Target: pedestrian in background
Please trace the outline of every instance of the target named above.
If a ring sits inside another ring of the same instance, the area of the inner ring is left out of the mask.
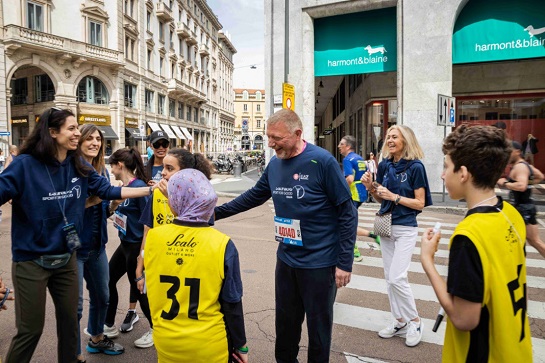
[[[175,363],[183,361],[215,363],[228,363],[231,353],[238,362],[248,362],[248,349],[246,342],[242,296],[243,291],[238,253],[233,241],[229,237],[209,226],[208,221],[212,216],[217,200],[217,196],[207,176],[195,169],[185,169],[174,174],[168,181],[168,201],[176,216],[173,223],[161,225],[149,231],[144,255],[147,262],[147,286],[154,327],[154,336],[159,363]],[[171,247],[174,240],[184,244],[192,241],[193,247]],[[198,301],[194,302],[194,294],[198,294]],[[165,288],[170,288],[171,294],[167,293]],[[183,309],[177,308],[177,306],[190,307]],[[178,287],[186,285],[185,290]]]
[[[379,336],[383,338],[391,338],[395,336],[406,335],[405,344],[410,347],[416,346],[421,340],[424,327],[417,310],[413,293],[408,281],[408,273],[418,233],[417,215],[422,211],[424,207],[432,204],[431,196],[426,173],[424,166],[420,160],[425,156],[413,132],[409,127],[401,125],[395,125],[388,128],[386,140],[382,150],[382,160],[378,166],[377,179],[378,185],[373,183],[371,172],[364,173],[362,181],[366,187],[377,201],[381,203],[380,214],[391,212],[391,236],[382,236],[381,246],[384,270],[391,310],[394,320],[390,325],[378,332]]]
[[[375,159],[375,156],[373,152],[371,152],[367,154],[367,162],[366,160],[367,166],[372,176],[372,180],[375,181],[376,180],[377,166]],[[370,203],[374,202],[373,198],[371,193],[368,193],[368,197],[367,202]]]
[[[77,252],[79,292],[78,311],[78,324],[83,316],[83,300],[84,278],[89,294],[89,313],[86,331],[90,336],[86,349],[91,353],[104,353],[110,355],[117,355],[124,352],[124,347],[111,341],[118,335],[105,336],[104,331],[104,326],[109,300],[109,269],[105,246],[108,241],[107,224],[109,201],[104,201],[95,196],[89,195],[87,199],[84,220],[85,225],[80,236],[82,246]],[[80,126],[81,135],[78,144],[78,149],[84,160],[90,164],[96,172],[110,180],[110,176],[105,166],[105,147],[103,134],[97,126],[90,124]],[[78,362],[85,362],[81,350],[81,339],[78,339]],[[77,330],[81,335],[81,327]]]
[[[150,141],[153,151],[151,158],[149,158],[145,168],[147,179],[149,180],[148,184],[153,185],[161,180],[161,174],[163,167],[163,159],[166,155],[169,149],[170,142],[165,132],[161,131],[154,131],[150,136]]]
[[[12,277],[17,296],[15,307],[17,333],[11,343],[6,359],[6,363],[21,363],[30,362],[43,330],[45,316],[46,290],[50,291],[55,307],[57,320],[58,352],[58,362],[77,363],[78,329],[78,274],[75,252],[80,244],[78,235],[82,233],[86,197],[90,193],[107,200],[145,196],[151,194],[153,187],[133,188],[112,187],[110,181],[98,174],[78,155],[77,150],[80,134],[76,118],[70,110],[52,108],[45,111],[40,117],[40,121],[25,142],[20,154],[0,176],[0,204],[13,200],[11,235],[12,243]]]
[[[150,315],[147,297],[139,293],[135,273],[137,265],[137,258],[140,252],[143,235],[143,226],[138,220],[149,198],[148,196],[126,199],[120,204],[113,204],[110,208],[110,212],[114,212],[114,225],[118,230],[118,235],[121,242],[109,261],[109,273],[110,277],[109,286],[110,299],[105,321],[105,327],[104,331],[106,335],[117,335],[118,331],[115,325],[115,320],[119,299],[116,284],[126,273],[130,287],[130,296],[136,296],[136,302],[129,301],[129,308],[121,328],[121,332],[128,332],[132,330],[134,325],[139,319],[136,310],[136,303],[140,301],[140,306],[150,325],[150,330],[134,342],[135,346],[142,348],[148,348],[153,346],[153,326]],[[146,185],[149,181],[145,172],[141,156],[135,147],[120,149],[113,153],[109,160],[112,174],[126,186],[130,188],[138,188]]]
[[[531,185],[537,184],[543,180],[544,176],[540,170],[531,165],[523,159],[522,153],[524,149],[519,142],[512,141],[512,151],[509,160],[511,168],[508,178],[499,178],[498,185],[508,189],[513,197],[512,204],[523,217],[526,227],[526,233],[528,244],[533,247],[540,253],[542,257],[545,257],[545,243],[540,239],[537,218],[536,220],[537,210],[534,202],[531,197],[532,193]]]
[[[365,160],[355,152],[357,146],[355,137],[351,135],[345,135],[340,141],[338,145],[339,151],[343,157],[343,171],[345,179],[349,187],[354,205],[356,210],[368,199],[367,191],[360,179],[368,169]],[[359,226],[357,228],[357,236],[364,236],[374,239],[379,246],[380,244],[380,237],[377,235]],[[361,254],[356,244],[354,247],[354,261],[358,262],[363,260],[363,256]]]
[[[283,109],[273,114],[267,121],[267,134],[269,146],[275,150],[276,156],[272,158],[255,186],[230,202],[215,208],[216,221],[261,205],[272,197],[275,211],[275,240],[279,242],[275,274],[276,332],[275,355],[277,362],[297,362],[303,321],[306,317],[309,338],[308,357],[309,362],[329,362],[333,321],[333,305],[338,288],[345,286],[350,282],[357,223],[357,215],[348,186],[334,157],[328,152],[303,140],[302,122],[294,111]]]
[[[19,152],[18,147],[14,145],[10,145],[9,148],[9,154],[6,159],[4,169],[6,169],[13,161],[18,154]]]
[[[531,336],[527,312],[525,237],[526,233],[523,218],[513,207],[494,194],[494,188],[510,157],[511,148],[504,132],[494,127],[460,125],[443,141],[443,151],[445,158],[442,176],[450,198],[466,200],[468,210],[465,217],[456,227],[450,239],[449,250],[448,279],[446,283],[435,267],[434,258],[441,235],[428,228],[422,236],[421,263],[448,318],[442,356],[443,362],[533,362]]]

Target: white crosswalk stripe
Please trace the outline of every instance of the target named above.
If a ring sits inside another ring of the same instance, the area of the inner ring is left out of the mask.
[[[381,310],[374,309],[342,303],[335,303],[334,310],[334,323],[345,326],[368,331],[377,332],[389,324],[392,318],[388,308]],[[383,278],[360,275],[353,273],[351,281],[347,287],[353,291],[370,292],[382,294],[387,301],[386,284]],[[382,258],[365,251],[378,250],[378,246],[372,239],[364,238],[359,238],[357,244],[364,257],[363,261],[353,263],[357,265],[374,268],[383,268]],[[422,341],[442,346],[446,325],[442,323],[437,333],[431,332],[435,320],[422,318],[425,327]],[[437,302],[436,296],[430,284],[426,285],[411,283],[414,296],[417,301]],[[442,235],[440,243],[441,247],[436,254],[437,257],[448,258],[448,244],[456,223],[442,223],[441,231]],[[545,320],[545,302],[528,300],[528,314],[531,324],[533,319]],[[376,209],[359,208],[359,226],[372,231]],[[545,339],[533,336],[532,340],[534,355],[534,362],[545,362]],[[416,242],[419,242],[422,234],[427,228],[433,227],[438,218],[420,215],[418,219],[419,225],[419,236]],[[528,274],[527,283],[528,288],[545,289],[545,277]],[[361,357],[345,351],[345,356],[348,363],[362,362],[381,362],[371,358]],[[527,268],[545,269],[545,261],[539,257],[527,258]],[[424,274],[424,270],[419,262],[410,262],[409,272]],[[441,276],[446,277],[448,270],[447,265],[437,264],[437,270]],[[527,253],[538,253],[533,247],[527,246]],[[415,247],[413,254],[419,256],[421,248]]]

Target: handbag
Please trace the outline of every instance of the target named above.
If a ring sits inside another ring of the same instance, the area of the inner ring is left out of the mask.
[[[391,237],[392,215],[391,211],[381,214],[377,211],[374,222],[374,233],[382,237]]]

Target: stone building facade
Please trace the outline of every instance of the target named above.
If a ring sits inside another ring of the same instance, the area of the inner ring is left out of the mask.
[[[265,90],[261,89],[242,89],[234,88],[235,98],[235,128],[234,132],[235,138],[235,149],[250,150],[264,150],[265,126]]]

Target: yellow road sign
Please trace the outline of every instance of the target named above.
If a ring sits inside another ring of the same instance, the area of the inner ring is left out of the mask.
[[[295,89],[293,85],[288,83],[283,83],[283,100],[282,107],[286,109],[289,109],[293,111],[295,107]]]

